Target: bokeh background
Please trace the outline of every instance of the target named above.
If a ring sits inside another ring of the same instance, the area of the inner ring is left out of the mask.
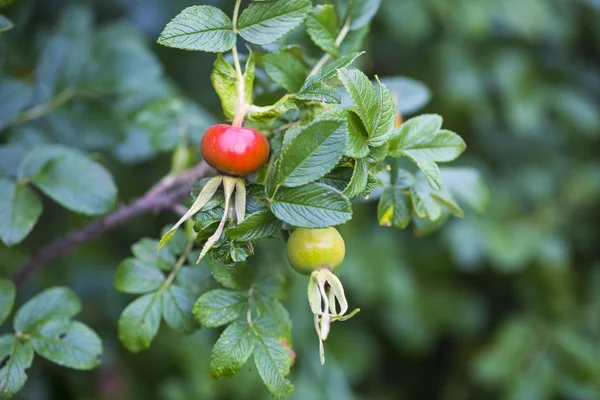
[[[335,325],[326,347],[328,356],[326,367],[319,366],[317,341],[306,299],[306,278],[289,273],[287,305],[291,313],[297,360],[291,378],[297,387],[292,399],[445,399],[600,399],[600,1],[592,0],[384,0],[364,43],[368,52],[360,65],[371,75],[413,77],[431,88],[432,100],[423,111],[443,114],[446,127],[461,134],[470,146],[458,164],[482,169],[492,196],[486,213],[452,220],[441,231],[429,225],[400,232],[376,226],[376,204],[355,205],[355,219],[341,229],[347,243],[347,257],[340,273],[350,302],[364,311],[345,324]],[[0,74],[33,83],[37,102],[44,105],[73,82],[111,100],[102,102],[83,96],[58,108],[42,119],[0,131],[0,170],[9,176],[25,150],[43,142],[57,142],[83,149],[108,166],[117,181],[123,203],[140,195],[170,168],[169,150],[177,143],[172,120],[186,117],[195,141],[209,122],[223,119],[209,76],[215,55],[162,48],[154,43],[165,24],[183,8],[196,3],[186,0],[21,0],[2,10],[15,22],[16,28],[0,37]],[[53,263],[20,290],[20,301],[51,285],[70,285],[84,300],[82,319],[100,333],[106,346],[102,366],[92,372],[73,372],[36,359],[26,387],[16,398],[29,400],[112,399],[150,400],[269,399],[251,363],[237,377],[214,382],[208,373],[210,350],[219,332],[205,328],[189,338],[162,328],[150,350],[132,356],[118,342],[116,320],[131,297],[117,293],[111,286],[116,265],[130,254],[129,246],[142,237],[158,237],[161,227],[173,220],[173,214],[143,216]],[[0,274],[7,276],[32,252],[54,238],[89,222],[45,200],[45,213],[31,236],[20,246],[10,249],[0,246]],[[287,271],[281,244],[268,242],[260,247],[282,271]],[[72,76],[81,64],[93,65],[93,77]],[[230,12],[234,1],[205,0]],[[308,51],[316,57],[320,53],[306,42]],[[304,40],[302,33],[293,33],[294,39]]]

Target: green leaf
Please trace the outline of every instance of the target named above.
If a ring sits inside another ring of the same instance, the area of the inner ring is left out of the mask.
[[[250,121],[259,122],[265,122],[273,120],[278,118],[290,110],[297,108],[296,104],[292,101],[289,100],[291,96],[287,95],[278,100],[274,105],[261,107],[253,106],[250,108],[250,112],[247,117]]]
[[[33,334],[31,339],[31,343],[37,354],[54,363],[62,366],[79,370],[89,370],[99,365],[99,358],[102,352],[102,342],[95,332],[85,325],[77,321],[61,320],[50,320],[40,327],[38,331]]]
[[[159,289],[164,282],[165,278],[163,274],[158,268],[147,265],[139,260],[132,258],[128,258],[119,265],[116,271],[114,283],[115,289],[123,293],[140,294],[151,292]]]
[[[407,227],[411,219],[411,211],[410,200],[407,195],[405,195],[403,191],[397,188],[387,188],[382,193],[378,207],[378,221],[381,226],[393,227],[403,229]]]
[[[331,103],[339,103],[341,98],[336,90],[324,84],[323,81],[333,78],[337,74],[339,69],[346,68],[356,60],[361,55],[365,52],[356,52],[341,57],[325,65],[320,71],[308,78],[298,93],[294,97],[298,99],[305,100],[325,101]]]
[[[9,279],[0,278],[0,326],[4,323],[10,314],[13,308],[16,296],[16,289],[13,283]]]
[[[343,193],[351,199],[356,197],[362,194],[367,186],[368,174],[368,163],[364,160],[361,159],[356,161],[354,168],[352,177],[348,185],[344,190]]]
[[[301,23],[309,11],[311,6],[311,0],[276,0],[267,2],[254,2],[246,9],[241,14],[238,21],[238,27],[240,35],[249,42],[256,44],[263,45],[271,43],[277,40]]]
[[[30,367],[34,357],[34,352],[30,343],[23,341],[12,335],[2,335],[0,338],[0,358],[3,362],[0,371],[0,398],[10,397],[19,391],[24,385],[27,379],[25,370]]]
[[[193,310],[195,299],[189,291],[175,285],[170,285],[162,295],[162,309],[163,317],[167,325],[172,329],[178,332],[185,333],[191,333],[197,330],[199,326],[193,315]]]
[[[291,47],[276,52],[268,53],[263,57],[264,69],[268,76],[284,88],[291,93],[295,93],[301,88],[305,81],[307,76],[307,72],[304,63],[297,47]]]
[[[414,213],[421,218],[426,218],[432,221],[437,221],[442,215],[442,211],[439,205],[431,195],[432,189],[424,179],[418,179],[417,180],[410,190]]]
[[[361,71],[354,69],[342,69],[338,71],[338,77],[342,82],[357,108],[358,114],[364,125],[369,136],[367,142],[371,146],[376,147],[384,145],[393,135],[396,115],[394,101],[392,96],[388,89],[379,82],[379,94],[373,85],[366,76]]]
[[[319,182],[327,185],[332,187],[341,192],[349,185],[351,179],[355,169],[348,167],[338,167],[322,178]]]
[[[33,184],[58,203],[73,211],[88,215],[99,215],[104,214],[114,208],[117,194],[117,189],[111,176],[105,168],[70,148],[54,145],[49,145],[36,148],[28,153],[19,168],[19,176],[30,178]]]
[[[2,33],[9,30],[13,28],[13,24],[8,18],[3,15],[0,14],[0,33]]]
[[[31,101],[33,96],[33,91],[31,87],[19,80],[11,79],[2,79],[0,82],[0,111],[0,130],[7,126],[10,123],[20,114]]]
[[[245,66],[245,70],[243,76],[245,93],[244,91],[245,100],[246,104],[253,104],[254,86],[255,77],[256,73],[256,66],[255,57],[252,51],[249,49],[250,53]]]
[[[259,333],[274,337],[279,340],[284,339],[289,343],[291,342],[291,334],[292,322],[288,312],[282,304],[274,298],[267,296],[268,288],[262,288],[258,286],[259,291],[254,297],[253,304],[260,319],[257,320],[259,324],[255,326]]]
[[[297,187],[319,179],[333,169],[343,156],[348,136],[347,126],[343,120],[318,120],[297,131],[288,143],[285,143],[279,160],[277,181],[279,185],[290,187]]]
[[[226,229],[225,234],[228,239],[240,242],[252,242],[257,240],[274,236],[281,228],[282,224],[270,211],[266,210],[248,215],[239,225]]]
[[[297,100],[308,101],[313,101],[326,103],[331,104],[339,104],[341,101],[341,97],[336,89],[326,85],[322,82],[315,82],[310,86],[303,89],[292,97]]]
[[[211,353],[210,371],[213,378],[219,379],[233,376],[242,368],[254,351],[256,339],[255,333],[246,321],[236,321],[228,326],[223,332],[215,344]]]
[[[15,332],[30,333],[38,327],[51,319],[70,319],[81,311],[81,304],[77,296],[71,289],[64,287],[55,287],[43,291],[26,302],[17,312],[13,321]]]
[[[221,53],[219,53],[215,61],[213,71],[211,75],[211,81],[221,101],[222,108],[225,115],[228,119],[233,119],[236,112],[238,99],[237,82],[237,75],[235,69],[226,61]]]
[[[340,29],[334,7],[331,5],[321,5],[316,7],[311,11],[306,19],[305,23],[307,27],[307,31],[313,42],[323,50],[334,57],[338,57],[338,48],[335,42]]]
[[[203,294],[194,305],[194,315],[201,324],[207,327],[218,327],[229,323],[237,319],[247,310],[248,304],[248,292],[235,291],[223,289],[216,289]]]
[[[236,36],[233,30],[233,24],[229,17],[219,9],[215,7],[206,5],[188,7],[167,24],[160,37],[157,43],[170,47],[188,50],[192,50],[212,52],[224,52],[230,50],[235,44],[236,40]]]
[[[354,30],[358,30],[368,25],[373,18],[376,14],[381,4],[381,0],[352,0],[350,4],[350,12],[351,24],[350,29],[354,31]]]
[[[4,178],[0,178],[0,239],[8,246],[14,245],[22,241],[32,230],[42,212],[42,205],[39,198],[36,193],[22,183],[16,183],[10,180]]]
[[[254,360],[259,374],[270,394],[275,398],[280,399],[289,395],[293,390],[293,385],[284,377],[288,375],[293,360],[284,344],[275,338],[269,336],[261,335],[257,337],[254,353]],[[256,324],[261,323],[257,319]]]
[[[342,224],[350,219],[352,215],[352,211],[350,201],[346,196],[329,186],[319,183],[312,183],[307,185],[295,188],[281,188],[276,194],[271,202],[271,211],[280,219],[294,226],[308,228],[323,228]]]
[[[250,264],[242,264],[228,265],[214,264],[212,266],[213,276],[220,284],[229,289],[240,290],[247,290],[251,287],[253,275]]]
[[[162,311],[162,302],[160,297],[153,293],[139,297],[127,306],[122,313],[118,321],[119,339],[127,349],[133,352],[138,352],[148,348],[159,330]]]
[[[367,146],[368,135],[360,118],[354,111],[348,111],[348,123],[349,139],[346,147],[345,154],[348,157],[358,159],[366,157],[369,153],[370,150],[368,144]]]
[[[431,93],[428,87],[421,82],[407,77],[398,76],[396,77],[390,77],[382,78],[381,81],[390,91],[395,101],[397,111],[403,115],[411,114],[419,110],[428,104],[431,98]]]
[[[173,239],[165,246],[163,251],[156,251],[159,241],[153,239],[143,238],[132,246],[132,251],[137,260],[148,267],[154,267],[164,271],[168,271],[172,269],[176,261],[175,254],[177,252],[164,251],[167,250],[171,250],[170,245],[176,242],[175,238],[179,232],[182,236],[186,235],[182,232],[178,231]]]
[[[489,203],[490,197],[490,192],[479,171],[472,168],[464,167],[458,167],[454,168],[440,168],[443,184],[443,188],[447,190],[478,212],[483,213],[486,209]]]

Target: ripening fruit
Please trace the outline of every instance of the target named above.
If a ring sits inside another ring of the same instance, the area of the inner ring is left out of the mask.
[[[341,264],[345,255],[345,246],[343,238],[335,228],[332,227],[323,229],[311,229],[299,228],[293,231],[288,240],[287,245],[287,257],[293,269],[300,274],[309,275],[315,270],[324,267],[332,270]]]
[[[210,127],[205,133],[201,142],[201,152],[204,160],[211,166],[221,172],[233,175],[242,176],[248,175],[258,170],[267,162],[269,155],[269,143],[265,136],[260,132],[251,128],[241,127],[235,127],[224,124],[220,124]]]

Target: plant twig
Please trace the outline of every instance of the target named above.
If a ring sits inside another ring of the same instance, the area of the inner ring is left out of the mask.
[[[52,242],[24,263],[12,277],[16,285],[21,285],[35,272],[57,258],[68,253],[81,244],[87,241],[98,237],[110,230],[115,228],[142,214],[168,209],[188,194],[195,181],[210,174],[211,168],[203,162],[195,167],[175,175],[170,176],[162,180],[142,196],[128,205],[123,205],[113,212],[100,219],[89,224],[80,230],[71,233]]]
[[[232,50],[232,54],[237,77],[238,101],[236,115],[232,124],[235,127],[241,127],[247,110],[247,105],[245,99],[245,86],[244,75],[243,75],[236,45],[234,44]],[[232,22],[233,24],[233,31],[237,33],[238,31],[237,24],[241,0],[236,0]]]
[[[351,22],[351,18],[347,18],[345,23],[335,40],[335,47],[339,48],[350,31]],[[313,76],[320,71],[331,58],[330,54],[326,53],[317,63],[311,71],[308,76],[309,77]]]

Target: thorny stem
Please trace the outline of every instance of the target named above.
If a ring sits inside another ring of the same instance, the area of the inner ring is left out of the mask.
[[[13,276],[13,281],[18,285],[24,283],[32,274],[60,256],[68,253],[84,242],[95,238],[117,227],[142,214],[168,209],[175,203],[188,194],[193,184],[199,179],[211,174],[212,170],[206,163],[202,162],[196,166],[180,173],[163,179],[141,197],[127,205],[123,205],[113,212],[96,221],[92,222],[81,229],[56,240],[45,247],[27,260]]]
[[[183,252],[177,261],[173,269],[165,281],[156,293],[156,296],[158,296],[164,292],[171,284],[179,271],[184,264],[192,250],[195,240],[191,239],[186,246]]]
[[[350,31],[351,22],[351,18],[349,16],[346,20],[344,25],[336,38],[335,43],[335,47],[339,48]],[[331,57],[327,52],[317,63],[311,71],[308,76],[309,78],[313,76],[320,71],[331,58]]]
[[[241,127],[248,107],[245,101],[245,84],[238,53],[236,45],[234,45],[232,49],[232,54],[237,77],[238,103],[235,117],[233,121],[233,127]],[[237,24],[241,0],[237,0],[235,5],[233,17],[233,31],[238,33]]]

